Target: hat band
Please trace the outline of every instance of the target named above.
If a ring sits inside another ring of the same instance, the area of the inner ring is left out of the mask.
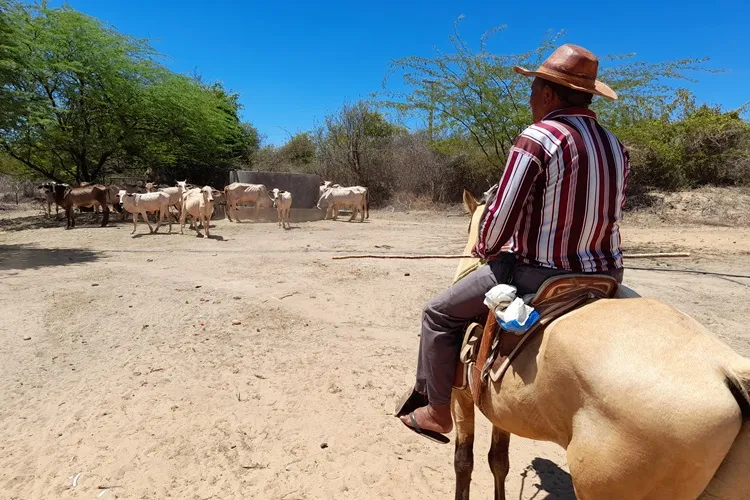
[[[593,77],[565,72],[543,65],[539,68],[538,73],[545,73],[551,76],[574,84],[583,87],[595,89],[596,76]]]

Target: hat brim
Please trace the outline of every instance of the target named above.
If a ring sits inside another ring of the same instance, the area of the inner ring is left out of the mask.
[[[518,66],[512,67],[516,73],[529,77],[538,77],[564,86],[576,90],[601,96],[611,100],[617,100],[618,96],[609,86],[599,80],[595,80],[593,87],[590,87],[578,85],[558,75],[545,71],[543,67],[536,71],[531,71],[525,68]]]

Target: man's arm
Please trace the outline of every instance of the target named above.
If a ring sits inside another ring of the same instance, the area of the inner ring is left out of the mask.
[[[473,253],[482,258],[486,258],[497,255],[504,244],[509,241],[515,232],[519,221],[521,212],[537,177],[541,173],[544,156],[541,145],[535,141],[522,135],[511,149],[504,173],[501,178],[495,198],[488,204],[487,213],[480,228],[478,240]]]

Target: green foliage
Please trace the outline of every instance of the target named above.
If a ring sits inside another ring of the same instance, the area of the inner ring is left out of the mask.
[[[279,148],[269,145],[262,147],[255,152],[252,158],[252,164],[254,169],[259,171],[278,172],[287,172],[314,173],[316,165],[316,147],[312,135],[306,131],[293,135],[285,145]]]
[[[490,36],[504,31],[505,27],[494,28],[481,38],[478,52],[473,52],[461,38],[458,29],[459,17],[450,38],[454,51],[448,54],[440,53],[433,58],[409,57],[395,61],[379,95],[382,104],[404,114],[424,118],[427,124],[427,135],[434,151],[454,164],[449,178],[461,177],[465,186],[487,185],[496,182],[504,166],[508,149],[517,135],[532,122],[528,102],[531,80],[514,73],[513,66],[537,68],[552,49],[561,44],[564,32],[546,35],[536,49],[520,54],[503,55],[489,52],[487,45]],[[600,79],[608,83],[619,95],[617,102],[595,97],[593,107],[603,125],[613,129],[632,150],[634,174],[630,186],[674,188],[705,184],[750,182],[745,165],[748,152],[747,124],[738,113],[723,113],[718,109],[697,108],[692,93],[676,85],[681,81],[690,81],[689,75],[697,71],[715,71],[705,68],[706,59],[685,59],[656,63],[644,63],[627,54],[602,57],[600,63]],[[387,91],[388,80],[400,77],[407,90],[403,92]]]
[[[194,183],[205,182],[224,175],[233,162],[247,158],[258,144],[257,131],[243,127],[238,118],[238,95],[226,92],[219,84],[207,85],[197,79],[171,73],[156,61],[157,55],[147,42],[119,33],[112,28],[67,6],[52,10],[45,5],[31,6],[14,3],[4,5],[0,33],[10,32],[16,43],[0,55],[3,82],[1,101],[14,104],[0,115],[0,146],[29,170],[59,181],[100,181],[123,168],[147,170],[160,178],[188,175]]]
[[[306,131],[292,136],[288,142],[284,146],[280,148],[279,153],[285,164],[289,164],[292,169],[299,171],[305,171],[314,163],[315,159],[316,147],[312,135]]]
[[[696,109],[689,105],[682,109],[679,120],[643,120],[624,127],[614,129],[630,150],[632,167],[631,179],[634,186],[652,187],[670,190],[696,187],[709,184],[724,185],[738,185],[750,183],[750,124],[743,120],[738,111],[724,112],[717,108],[701,106]]]

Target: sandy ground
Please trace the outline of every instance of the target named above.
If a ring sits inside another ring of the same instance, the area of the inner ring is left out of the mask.
[[[413,380],[421,306],[450,282],[457,261],[330,260],[334,252],[450,253],[462,250],[468,219],[444,214],[374,212],[366,224],[325,221],[296,223],[291,231],[278,230],[276,224],[215,221],[214,239],[204,240],[191,234],[149,235],[144,224],[132,239],[128,222],[101,229],[89,223],[69,232],[33,211],[0,211],[0,382],[0,498],[25,499],[53,498],[310,499],[453,498],[452,446],[436,445],[405,430],[391,414],[395,400]],[[625,280],[645,295],[661,298],[699,319],[740,352],[750,356],[750,325],[747,320],[750,280],[665,272],[628,270]],[[692,258],[666,261],[630,261],[630,265],[668,269],[693,268],[750,275],[750,229],[682,224],[664,224],[655,219],[639,219],[638,225],[625,223],[624,236],[627,251],[691,251]],[[511,470],[508,481],[509,499],[574,498],[563,451],[555,445],[514,438],[511,445]],[[490,427],[481,416],[475,451],[474,498],[491,498],[492,480],[485,461]]]

